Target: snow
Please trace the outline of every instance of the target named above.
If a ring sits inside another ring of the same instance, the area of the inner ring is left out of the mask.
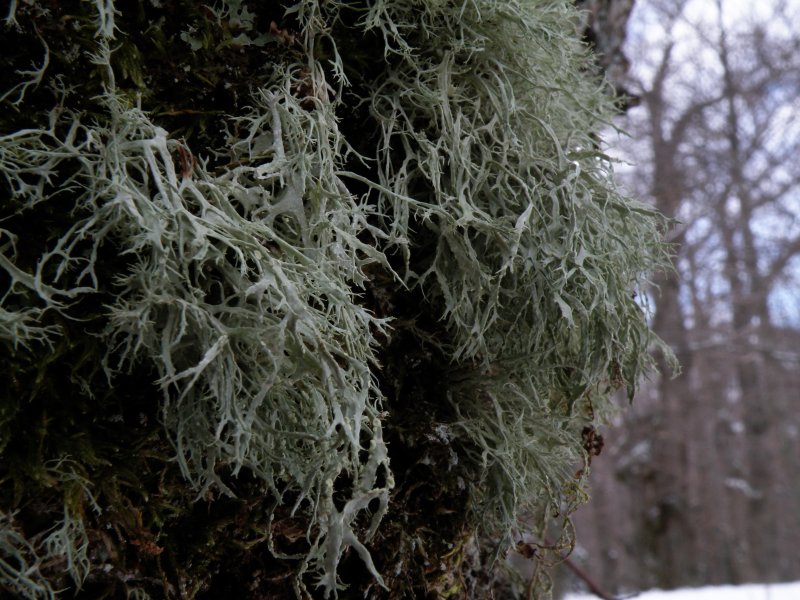
[[[775,584],[755,584],[736,586],[719,586],[676,590],[670,591],[653,590],[634,595],[630,594],[618,595],[616,598],[636,600],[800,600],[800,582],[795,583]],[[597,596],[589,594],[578,594],[570,593],[565,596],[564,600],[597,600]]]

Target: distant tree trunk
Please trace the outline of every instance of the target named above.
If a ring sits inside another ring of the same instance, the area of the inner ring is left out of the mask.
[[[576,5],[583,13],[583,32],[584,38],[594,49],[597,54],[597,62],[619,93],[624,95],[627,91],[624,84],[628,74],[629,61],[623,50],[629,17],[634,6],[635,0],[575,0]]]
[[[649,5],[648,35],[655,41],[650,49],[641,30],[635,55],[643,59],[640,83],[630,83],[643,104],[629,113],[623,127],[636,137],[622,146],[624,156],[641,164],[628,180],[637,191],[677,221],[672,234],[677,274],[657,278],[652,294],[654,329],[672,345],[684,371],[676,381],[660,376],[623,420],[623,429],[606,431],[607,451],[593,466],[598,477],[593,504],[577,521],[590,552],[616,580],[606,584],[613,589],[639,589],[652,586],[671,587],[708,583],[796,578],[799,573],[784,560],[800,531],[800,519],[795,518],[799,416],[796,411],[799,355],[786,349],[798,338],[798,316],[790,309],[800,289],[796,268],[800,246],[796,200],[800,184],[800,165],[790,158],[800,152],[800,119],[793,107],[800,89],[797,59],[800,41],[784,2],[770,3],[770,17],[748,16],[737,22],[721,0],[704,13],[693,12],[700,2],[655,2]],[[584,533],[598,521],[629,536],[620,544]],[[630,531],[624,520],[633,512],[638,529]]]
[[[650,458],[653,468],[642,482],[642,501],[638,518],[649,564],[654,576],[653,585],[666,587],[691,568],[680,548],[692,545],[694,534],[687,518],[687,485],[689,438],[694,414],[690,387],[692,362],[680,276],[676,273],[667,273],[655,278],[653,289],[653,303],[655,307],[652,326],[673,350],[682,368],[682,375],[674,379],[671,366],[663,355],[657,355],[660,375],[658,382],[658,402],[651,407],[652,431],[644,432],[652,447]],[[672,132],[665,130],[663,118],[664,103],[663,81],[657,79],[653,91],[642,95],[643,103],[651,118],[652,151],[654,158],[650,194],[659,210],[671,218],[676,218],[681,208],[686,190],[675,149],[682,140],[671,137]],[[677,257],[681,255],[681,236],[673,238]]]

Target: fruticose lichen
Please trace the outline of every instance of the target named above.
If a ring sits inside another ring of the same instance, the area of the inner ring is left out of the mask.
[[[232,591],[255,598],[314,595],[374,597],[473,596],[484,582],[474,571],[476,541],[492,539],[498,554],[524,529],[536,538],[545,559],[548,526],[561,536],[568,513],[584,498],[583,479],[591,453],[584,434],[612,410],[611,393],[623,386],[632,391],[651,363],[647,350],[654,340],[636,296],[650,272],[666,264],[659,217],[615,188],[611,163],[597,147],[596,131],[610,120],[614,107],[575,34],[572,8],[555,0],[304,0],[278,5],[232,0],[209,3],[118,0],[10,3],[5,23],[0,144],[0,350],[10,383],[0,398],[0,583],[22,598],[53,598],[61,588],[86,597],[211,597]]]

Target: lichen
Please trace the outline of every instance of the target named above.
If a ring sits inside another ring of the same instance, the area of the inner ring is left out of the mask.
[[[667,264],[660,217],[615,188],[611,161],[597,148],[596,131],[614,111],[605,89],[588,72],[591,58],[575,37],[573,11],[557,1],[376,2],[303,0],[278,9],[240,0],[166,3],[100,0],[52,4],[11,3],[6,21],[5,79],[0,155],[5,196],[0,223],[0,342],[12,383],[1,404],[0,544],[3,585],[28,598],[53,598],[59,588],[109,597],[200,597],[232,592],[221,571],[250,568],[249,594],[280,598],[290,584],[297,596],[346,594],[347,584],[360,585],[374,597],[475,594],[479,575],[466,573],[475,539],[492,539],[500,556],[520,528],[532,529],[546,555],[546,528],[563,521],[583,498],[582,481],[591,453],[582,433],[610,410],[612,392],[624,385],[630,394],[652,365],[647,350],[656,341],[636,298],[651,272]],[[439,502],[448,524],[442,541],[429,530]]]

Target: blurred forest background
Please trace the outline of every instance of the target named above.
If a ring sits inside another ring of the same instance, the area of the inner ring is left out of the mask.
[[[683,374],[652,381],[604,433],[606,449],[593,464],[591,502],[576,515],[578,547],[571,558],[608,592],[727,583],[800,580],[797,542],[800,538],[800,182],[800,2],[775,0],[637,0],[630,16],[625,53],[631,63],[620,85],[636,98],[618,125],[631,135],[621,139],[612,153],[630,163],[619,168],[622,180],[634,193],[677,221],[670,235],[675,255],[675,273],[660,276],[649,302],[656,331],[677,352]]]

